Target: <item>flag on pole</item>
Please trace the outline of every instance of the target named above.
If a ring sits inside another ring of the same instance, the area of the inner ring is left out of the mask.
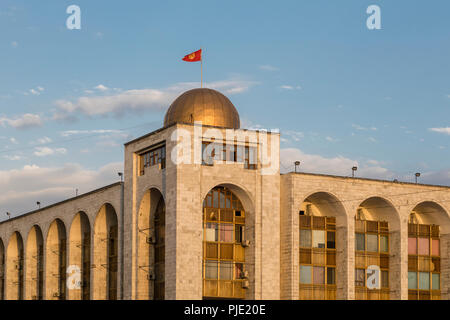
[[[188,62],[192,62],[201,61],[202,59],[202,49],[199,50],[189,54],[182,58],[182,60]]]

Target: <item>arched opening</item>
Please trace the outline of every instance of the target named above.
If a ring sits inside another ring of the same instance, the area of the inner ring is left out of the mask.
[[[26,272],[25,279],[26,286],[25,287],[25,299],[30,300],[43,300],[43,285],[44,281],[43,270],[43,237],[41,229],[39,226],[35,225],[31,229],[28,234],[26,248],[25,268]]]
[[[447,260],[441,258],[441,251],[448,239],[450,226],[449,217],[443,208],[435,202],[422,202],[415,207],[410,214],[408,224],[408,300],[440,300],[445,285],[442,280],[446,267]]]
[[[55,219],[50,225],[47,236],[46,243],[46,270],[45,274],[46,282],[46,287],[45,291],[47,300],[65,300],[66,298],[66,246],[66,229],[63,222],[59,219]]]
[[[4,300],[5,284],[4,280],[5,278],[5,249],[4,244],[1,238],[0,239],[0,300]]]
[[[150,189],[144,196],[141,202],[138,219],[138,264],[137,287],[137,299],[150,299],[161,300],[165,298],[165,203],[162,194],[156,189]]]
[[[347,253],[345,239],[347,239],[347,220],[345,210],[339,200],[334,196],[325,192],[319,192],[311,195],[304,200],[299,211],[299,251],[300,279],[299,290],[299,299],[304,300],[333,300],[346,297],[344,290],[347,286],[345,282],[347,271],[346,265]]]
[[[23,290],[24,286],[23,275],[23,241],[22,237],[19,232],[14,232],[9,240],[7,251],[7,256],[6,277],[7,281],[6,288],[6,300],[23,300]]]
[[[246,262],[245,247],[249,246],[246,229],[246,212],[238,196],[229,188],[225,186],[217,186],[209,191],[203,202],[203,298],[219,298],[244,299],[246,295],[246,290],[249,286],[248,278],[249,278]]]
[[[71,300],[90,300],[90,273],[91,233],[89,220],[87,216],[84,212],[80,212],[75,215],[70,228],[69,239],[69,266],[67,271],[68,275],[68,298]]]
[[[118,223],[116,211],[113,206],[109,204],[104,204],[98,212],[94,225],[94,232],[93,279],[92,284],[93,288],[92,297],[95,300],[117,300],[118,268]]]
[[[362,202],[357,210],[355,217],[355,299],[360,300],[379,300],[400,299],[401,288],[399,280],[400,276],[400,223],[399,216],[396,210],[390,202],[380,197],[373,197]]]

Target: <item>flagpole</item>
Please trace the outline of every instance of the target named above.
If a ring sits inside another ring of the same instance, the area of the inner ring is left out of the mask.
[[[202,87],[203,80],[202,69],[203,55],[203,51],[202,51],[201,52],[201,61],[200,59],[201,63],[201,89],[203,86]],[[202,50],[202,47],[201,49]]]

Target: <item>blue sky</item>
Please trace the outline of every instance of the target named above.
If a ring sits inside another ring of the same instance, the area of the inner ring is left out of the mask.
[[[290,170],[294,160],[302,160],[302,171],[349,175],[353,164],[359,165],[358,176],[413,181],[415,172],[422,172],[421,182],[450,185],[450,3],[444,0],[426,1],[369,1],[357,0],[335,1],[130,1],[22,1],[2,0],[0,7],[0,181],[4,190],[0,196],[0,210],[18,212],[33,209],[34,199],[50,202],[72,196],[76,187],[82,192],[117,180],[116,172],[122,167],[124,142],[160,127],[166,108],[179,93],[198,84],[200,77],[200,64],[180,61],[184,55],[200,48],[204,48],[204,77],[206,84],[226,94],[237,108],[245,127],[278,128],[282,134],[282,171]],[[81,30],[68,30],[66,8],[73,3],[81,7]],[[367,30],[367,7],[373,4],[381,7],[381,30]]]

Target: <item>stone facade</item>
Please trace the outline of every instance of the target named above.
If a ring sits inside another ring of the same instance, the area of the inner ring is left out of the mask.
[[[299,299],[299,212],[306,201],[314,205],[319,215],[336,217],[337,241],[337,299],[355,299],[355,214],[362,209],[368,217],[389,222],[390,246],[390,299],[408,299],[408,220],[411,212],[416,211],[421,217],[423,223],[441,225],[441,299],[450,299],[450,187],[436,186],[302,173],[279,174],[279,134],[244,130],[228,131],[224,128],[176,123],[125,144],[124,181],[100,189],[0,223],[0,256],[4,255],[4,282],[3,299],[35,299],[37,290],[36,256],[39,245],[43,246],[43,299],[58,299],[58,282],[51,278],[58,270],[50,270],[49,260],[54,261],[52,250],[62,243],[66,244],[65,265],[79,264],[81,260],[80,241],[81,230],[90,233],[90,299],[107,299],[112,296],[109,287],[112,269],[107,242],[110,237],[108,230],[116,224],[118,228],[117,271],[117,299],[152,299],[154,290],[151,270],[154,263],[154,249],[151,245],[155,211],[158,203],[163,199],[165,207],[165,299],[202,299],[203,223],[202,219],[203,201],[210,190],[218,186],[228,187],[241,201],[246,213],[245,237],[251,244],[244,250],[249,282],[245,299]],[[250,145],[258,149],[260,155],[267,150],[271,163],[259,160],[256,169],[245,169],[243,163],[224,163],[215,160],[212,166],[201,163],[202,140],[239,145]],[[165,165],[142,166],[142,153],[165,145],[166,158]],[[81,299],[81,289],[67,289],[62,298]],[[58,220],[58,236],[49,236],[51,225]],[[23,280],[20,279],[17,264],[23,257]],[[82,228],[80,212],[87,218]]]

